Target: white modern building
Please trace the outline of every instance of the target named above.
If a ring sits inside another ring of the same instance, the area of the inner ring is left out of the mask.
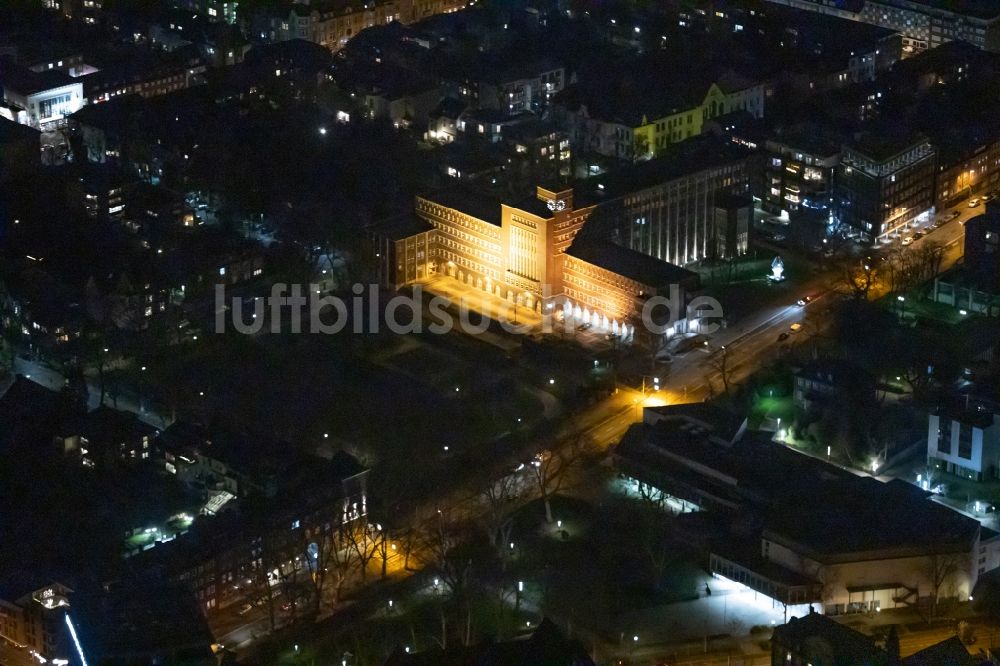
[[[967,397],[961,404],[942,407],[929,415],[927,446],[928,466],[975,481],[994,480],[1000,477],[1000,410],[994,405]]]
[[[43,130],[62,123],[66,117],[80,109],[84,104],[83,84],[58,71],[35,72],[18,66],[8,60],[0,61],[0,115],[19,123]]]

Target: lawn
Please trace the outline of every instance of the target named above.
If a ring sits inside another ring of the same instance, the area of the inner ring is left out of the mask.
[[[517,515],[513,538],[516,544],[515,572],[518,577],[530,583],[536,595],[534,601],[543,612],[565,618],[598,631],[612,624],[615,617],[626,610],[652,607],[697,597],[697,582],[703,573],[698,565],[680,545],[666,545],[661,573],[657,573],[648,559],[644,528],[632,524],[634,504],[631,500],[609,500],[596,507],[582,501],[556,496],[553,500],[553,517],[563,523],[562,528],[544,523],[544,509],[540,502],[531,503]],[[665,514],[659,533],[669,520]]]

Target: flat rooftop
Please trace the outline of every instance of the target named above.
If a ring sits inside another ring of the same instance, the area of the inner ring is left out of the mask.
[[[421,198],[458,211],[497,226],[501,226],[501,200],[495,197],[466,186],[457,186],[426,195],[421,195]]]
[[[48,70],[38,73],[14,63],[10,58],[0,58],[0,88],[8,88],[13,91],[26,95],[32,94],[71,84],[75,82],[71,77],[59,71],[53,70]]]
[[[698,438],[675,429],[665,429],[661,424],[633,426],[616,450],[616,455],[653,473],[676,479],[688,486],[702,489],[757,516],[768,539],[789,544],[819,561],[879,557],[888,551],[902,556],[909,553],[948,552],[968,548],[979,529],[978,522],[931,500],[930,494],[906,482],[896,480],[885,483],[871,477],[857,475],[770,441],[771,433],[748,434],[730,448],[712,443],[707,437]]]
[[[568,255],[656,289],[675,284],[690,284],[699,280],[698,275],[686,269],[618,245],[609,241],[583,240],[573,244],[567,251]]]
[[[369,231],[389,240],[401,240],[428,231],[433,228],[427,221],[414,213],[410,212],[402,215],[392,217],[374,224],[368,227]]]
[[[752,152],[726,138],[710,136],[698,136],[671,146],[660,156],[627,168],[619,169],[587,179],[575,187],[575,203],[577,207],[609,200],[664,184],[673,180],[726,164],[738,162],[749,158]]]

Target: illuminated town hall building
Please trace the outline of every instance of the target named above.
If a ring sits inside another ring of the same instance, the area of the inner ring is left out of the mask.
[[[534,196],[510,203],[472,189],[460,187],[416,197],[413,213],[378,224],[372,230],[380,282],[394,288],[442,276],[543,314],[559,314],[626,338],[631,337],[649,297],[670,295],[676,287],[683,305],[699,287],[699,275],[679,265],[705,258],[729,258],[745,253],[753,204],[746,194],[749,180],[748,155],[737,147],[711,144],[714,150],[699,150],[697,159],[644,162],[630,179],[592,180],[577,188],[537,188]],[[698,329],[686,312],[674,314],[678,322],[667,334]],[[640,242],[641,232],[654,233],[665,242]],[[683,248],[676,252],[664,252],[664,247]],[[677,265],[664,259],[680,258]]]

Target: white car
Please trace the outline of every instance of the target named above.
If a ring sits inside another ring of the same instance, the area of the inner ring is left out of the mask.
[[[901,243],[903,246],[907,246],[913,243],[914,239],[910,236],[909,236],[902,239]]]

